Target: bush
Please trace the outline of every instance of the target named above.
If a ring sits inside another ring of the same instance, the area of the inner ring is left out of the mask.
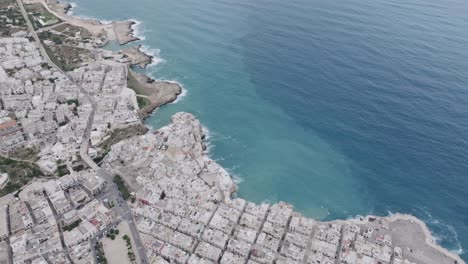
[[[115,235],[113,234],[111,234],[110,237],[111,240],[115,240]]]
[[[126,185],[125,184],[124,180],[119,175],[115,175],[117,176],[114,176],[114,182],[117,186],[124,200],[127,200],[129,197],[130,199],[130,192]]]
[[[70,231],[77,227],[78,227],[82,220],[80,219],[79,219],[75,221],[69,225],[62,228],[66,231]]]

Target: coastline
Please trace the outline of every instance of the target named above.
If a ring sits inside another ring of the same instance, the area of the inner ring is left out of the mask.
[[[105,44],[109,41],[115,41],[121,45],[124,45],[141,39],[134,35],[135,30],[134,27],[137,23],[133,20],[117,22],[105,23],[99,20],[80,18],[68,14],[72,4],[59,4],[53,6],[56,7],[62,5],[63,14],[56,8],[52,8],[43,1],[45,7],[55,15],[68,23],[85,28],[97,36],[105,35]],[[155,80],[143,74],[134,71],[130,69],[128,74],[133,78],[141,85],[146,92],[140,95],[151,101],[150,105],[140,109],[141,119],[143,120],[150,116],[154,110],[161,106],[175,102],[183,92],[183,87],[179,84],[174,82],[163,80]],[[465,263],[458,255],[448,250],[437,244],[434,240],[430,230],[424,222],[414,216],[406,214],[395,214],[386,217],[372,216],[366,216],[366,218],[375,217],[389,222],[406,221],[413,222],[420,226],[425,236],[425,243],[434,249],[454,259],[460,263]],[[141,45],[124,49],[123,52],[127,52],[133,60],[129,67],[139,67],[144,70],[153,61],[154,57],[145,53],[141,49]],[[347,220],[335,220],[338,221],[349,221]],[[352,221],[361,221],[359,220],[349,220]]]

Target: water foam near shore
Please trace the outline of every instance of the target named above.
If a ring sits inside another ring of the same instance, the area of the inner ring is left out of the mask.
[[[133,36],[139,39],[139,40],[143,41],[146,39],[144,29],[142,25],[142,21],[132,18],[128,20],[131,21],[134,23],[131,27],[133,34]]]
[[[66,14],[72,16],[73,14],[74,8],[75,10],[78,5],[74,2],[70,2],[69,5],[70,3],[70,9],[69,7],[66,11]]]
[[[146,45],[142,45],[141,47],[141,51],[146,54],[152,57],[152,61],[151,62],[147,67],[148,68],[157,66],[160,64],[165,62],[165,60],[164,59],[160,57],[160,49],[152,48]]]

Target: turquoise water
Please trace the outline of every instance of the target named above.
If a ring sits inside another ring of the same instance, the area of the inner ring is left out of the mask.
[[[208,0],[204,1],[186,0],[91,1],[79,0],[73,13],[107,20],[134,19],[142,22],[138,29],[145,39],[136,44],[143,44],[164,61],[144,71],[154,77],[179,81],[188,92],[179,102],[162,108],[146,122],[155,128],[168,124],[171,114],[180,111],[193,112],[210,131],[211,155],[232,173],[239,182],[239,196],[259,202],[284,200],[291,203],[304,214],[321,219],[345,218],[368,213],[386,215],[390,212],[412,213],[427,222],[440,244],[459,253],[468,247],[468,179],[466,175],[468,168],[468,50],[468,4],[460,0],[445,1],[393,0],[354,0],[334,1],[300,0],[286,1],[268,0],[246,1]]]

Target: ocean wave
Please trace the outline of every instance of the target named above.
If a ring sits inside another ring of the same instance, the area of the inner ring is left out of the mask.
[[[236,185],[238,185],[244,181],[244,179],[237,174],[230,173],[230,175],[233,181]]]
[[[143,24],[142,21],[132,18],[128,20],[134,22],[134,23],[131,27],[131,28],[133,32],[133,36],[139,39],[140,40],[145,40],[146,38],[144,34],[144,30],[141,25]]]
[[[74,2],[70,2],[69,5],[70,3],[70,8],[67,9],[66,14],[72,16],[73,14],[73,9],[75,9],[78,5]]]
[[[141,46],[140,50],[144,53],[152,57],[152,60],[150,64],[146,66],[148,67],[147,68],[153,67],[157,65],[165,62],[165,60],[160,57],[160,49],[153,49],[146,45],[141,45]]]
[[[172,81],[166,81],[168,82],[177,83],[181,88],[182,89],[180,94],[176,97],[178,98],[172,102],[171,103],[171,104],[175,104],[183,100],[186,96],[188,92],[188,90],[184,88],[185,87],[180,84],[180,83]]]
[[[454,227],[440,219],[436,218],[427,210],[423,210],[423,212],[426,216],[421,219],[427,224],[431,231],[432,238],[437,244],[442,245],[451,251],[459,255],[463,254],[464,250],[459,240],[458,233]]]
[[[209,153],[210,154],[212,149],[214,146],[211,141],[212,137],[211,131],[206,126],[202,125],[202,131],[205,137],[204,141],[205,143],[206,148],[205,153],[207,153],[209,157]]]
[[[145,122],[144,124],[146,128],[150,131],[155,131],[155,130],[154,126],[151,125]]]
[[[438,244],[445,244],[449,250],[459,255],[464,253],[464,251],[460,241],[459,240],[457,231],[454,227],[438,219],[434,219],[429,222],[429,226],[436,226],[438,230],[437,232],[431,232],[433,240]]]

